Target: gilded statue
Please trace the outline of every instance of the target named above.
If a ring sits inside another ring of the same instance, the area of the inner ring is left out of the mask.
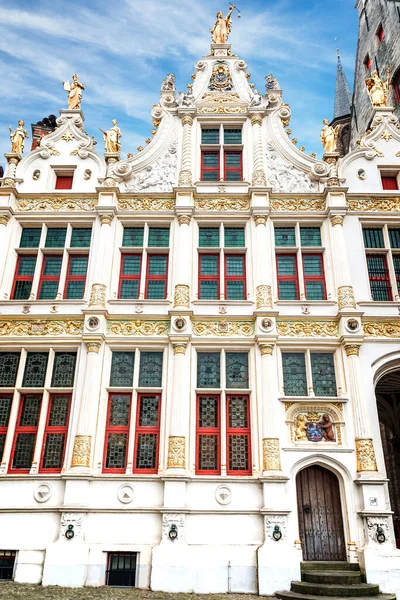
[[[73,74],[71,84],[67,81],[62,82],[65,90],[68,92],[68,109],[73,110],[80,110],[81,106],[82,92],[86,87],[80,82],[77,74]]]
[[[296,440],[299,441],[307,439],[307,420],[305,415],[300,413],[297,417],[296,424],[296,429],[295,434],[296,436]]]
[[[112,120],[113,127],[106,131],[99,129],[103,134],[105,145],[105,149],[106,153],[120,153],[121,149],[121,145],[120,140],[122,136],[121,130],[117,125],[117,120]]]
[[[329,120],[325,118],[323,122],[324,126],[321,131],[320,139],[326,153],[332,153],[336,152],[337,141],[339,129],[339,126],[333,127],[329,125]]]
[[[333,423],[330,418],[331,417],[327,414],[323,414],[321,424],[322,430],[322,434],[325,441],[336,441],[335,434],[333,428]]]
[[[218,44],[225,44],[227,41],[232,28],[231,16],[235,8],[235,5],[231,5],[228,14],[224,19],[222,11],[217,12],[217,19],[213,27],[210,31],[212,36],[213,43]]]
[[[26,130],[24,128],[24,121],[19,119],[17,128],[13,132],[11,125],[9,125],[10,137],[12,147],[11,152],[18,154],[22,154],[24,150],[25,139],[29,137]]]
[[[386,107],[387,105],[388,94],[390,82],[390,69],[388,69],[387,74],[387,81],[383,82],[379,76],[377,70],[372,71],[371,76],[365,80],[369,95],[373,106],[380,107]]]

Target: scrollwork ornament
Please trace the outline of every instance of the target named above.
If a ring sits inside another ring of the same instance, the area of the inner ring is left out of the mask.
[[[340,310],[348,308],[356,309],[356,305],[354,293],[352,286],[340,286],[338,289],[338,305]]]
[[[193,321],[193,332],[195,336],[204,337],[216,336],[217,337],[228,337],[232,336],[249,337],[253,336],[255,328],[254,321],[233,321],[217,320],[213,321]]]
[[[99,353],[102,343],[99,341],[95,341],[91,340],[89,341],[85,341],[86,348],[88,353],[100,354]]]
[[[363,325],[365,336],[370,338],[373,337],[400,338],[400,322],[392,320],[388,321],[374,321],[364,320]]]
[[[195,208],[201,210],[230,211],[238,211],[240,210],[245,211],[250,209],[250,199],[234,198],[212,198],[204,197],[195,199]]]
[[[271,198],[271,209],[275,211],[290,212],[324,211],[326,206],[326,201],[322,198]]]
[[[118,198],[118,208],[121,210],[146,211],[169,211],[175,209],[175,199],[169,198],[166,199],[162,198]]]
[[[0,336],[45,336],[49,335],[53,336],[68,335],[79,335],[83,333],[84,325],[83,320],[64,320],[66,321],[46,319],[47,320],[28,320],[24,321],[16,320],[0,320]]]
[[[173,343],[173,349],[174,355],[184,355],[186,354],[187,344],[185,343]]]
[[[280,471],[281,469],[280,448],[279,439],[275,438],[264,438],[263,441],[263,471],[273,470],[276,471]]]
[[[265,515],[265,534],[266,538],[274,539],[273,538],[274,527],[278,526],[282,534],[282,538],[286,538],[287,528],[287,517],[283,515]]]
[[[190,307],[190,287],[185,284],[179,284],[175,286],[174,299],[174,308],[182,306],[183,307]]]
[[[361,345],[359,344],[346,344],[344,348],[345,348],[346,356],[359,356],[359,353]]]
[[[168,320],[151,321],[151,320],[138,319],[136,320],[108,320],[108,332],[113,335],[136,336],[156,336],[167,335],[170,327],[170,321]]]
[[[347,199],[348,205],[350,211],[364,212],[400,212],[400,197],[393,198],[355,198]]]
[[[256,226],[261,225],[266,225],[268,217],[267,215],[255,215],[253,216]]]
[[[105,309],[106,299],[106,286],[103,284],[93,284],[91,290],[90,298],[89,303],[89,307],[98,306]]]
[[[373,443],[373,439],[367,439],[357,438],[356,441],[357,472],[370,471],[378,471],[377,466]]]
[[[186,442],[185,437],[181,436],[170,436],[168,446],[168,468],[185,468],[186,464],[185,458],[186,448]]]
[[[180,226],[183,225],[187,225],[189,226],[191,222],[191,217],[192,216],[184,214],[186,215],[179,215],[178,218],[178,223]]]
[[[256,309],[265,308],[273,308],[272,293],[272,289],[270,285],[259,285],[256,289]]]
[[[57,197],[53,198],[21,198],[17,199],[17,210],[24,211],[37,211],[43,212],[58,211],[62,212],[77,211],[94,211],[98,202],[96,198],[78,198]]]
[[[337,337],[339,333],[339,327],[337,321],[311,321],[306,320],[302,321],[277,321],[277,328],[279,335],[293,337]]]
[[[72,467],[90,467],[91,443],[91,436],[87,435],[76,435],[74,442],[73,454],[71,464]]]

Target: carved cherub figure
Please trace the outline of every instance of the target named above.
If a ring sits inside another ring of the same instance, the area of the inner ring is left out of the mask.
[[[171,73],[164,78],[164,79],[162,83],[161,90],[162,91],[175,91],[175,83],[176,79],[175,74]]]
[[[295,432],[296,436],[296,440],[299,441],[306,440],[307,438],[307,422],[306,417],[304,414],[300,414],[297,416],[296,425],[296,430]]]
[[[12,148],[11,150],[13,152],[11,153],[22,154],[24,150],[25,139],[29,137],[24,127],[24,121],[19,119],[17,128],[13,131],[10,124],[9,128]]]
[[[326,153],[334,153],[336,150],[337,141],[339,129],[339,126],[333,127],[329,125],[329,120],[325,118],[323,122],[324,126],[321,131],[320,139]]]
[[[322,415],[322,419],[321,423],[323,436],[325,441],[336,441],[335,434],[333,428],[333,423],[330,418],[331,417],[327,414]]]

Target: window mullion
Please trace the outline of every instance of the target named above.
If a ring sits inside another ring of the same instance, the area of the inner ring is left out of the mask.
[[[305,290],[304,273],[303,268],[303,258],[302,251],[300,247],[298,247],[296,251],[297,269],[298,273],[299,293],[299,298],[300,300],[304,300],[306,299]]]
[[[37,256],[34,274],[32,280],[31,295],[33,294],[34,299],[37,299],[38,291],[40,282],[40,278],[42,270],[44,256],[43,255],[43,251],[37,248],[36,256]]]
[[[221,350],[221,359],[220,382],[221,387],[220,402],[220,446],[221,468],[221,475],[226,476],[227,472],[227,425],[226,402],[226,394],[225,390],[226,386],[226,354],[225,350]]]
[[[62,298],[64,297],[65,281],[67,273],[69,256],[68,251],[64,247],[63,254],[62,262],[59,279],[58,290],[56,299]]]
[[[21,400],[21,395],[19,391],[15,390],[13,396],[6,436],[2,460],[2,462],[0,465],[0,473],[3,474],[8,471],[14,439],[17,422],[17,418],[19,413],[19,409]],[[22,375],[21,380],[22,382]]]
[[[147,269],[148,253],[146,248],[143,248],[142,253],[141,269],[140,278],[139,295],[139,299],[142,300],[144,299],[146,283],[147,283],[146,278]]]
[[[309,349],[307,349],[306,352],[306,365],[307,387],[307,392],[309,396],[315,396],[313,384],[312,374],[311,363],[311,354]]]
[[[225,256],[224,251],[221,247],[219,259],[220,267],[220,278],[219,285],[220,283],[219,298],[221,300],[226,300],[225,293]]]
[[[46,388],[50,388],[53,369],[55,356],[55,351],[51,348],[50,347],[49,352],[48,361],[45,378],[44,383],[44,387]]]
[[[50,396],[48,391],[44,390],[42,394],[42,399],[37,430],[35,446],[30,474],[37,474],[39,470],[41,462],[44,435],[49,407],[49,400]],[[49,364],[51,362],[49,359]]]

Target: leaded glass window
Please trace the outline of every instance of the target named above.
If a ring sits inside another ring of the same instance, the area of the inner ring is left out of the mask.
[[[197,451],[196,472],[209,472],[218,473],[220,468],[219,461],[219,450],[220,444],[219,440],[220,434],[220,428],[219,405],[220,401],[219,396],[202,395],[198,397],[197,430]]]
[[[41,228],[23,228],[21,236],[20,244],[20,248],[38,248],[39,246],[41,234]]]
[[[24,376],[23,381],[23,387],[44,387],[47,366],[48,360],[48,353],[41,353],[33,352],[27,354]]]
[[[384,243],[383,230],[380,228],[363,228],[363,234],[365,247],[370,248],[384,248]]]
[[[400,249],[400,228],[392,228],[394,229],[389,228],[389,232],[390,244],[393,249]]]
[[[61,469],[65,443],[65,433],[49,433],[46,438],[46,442],[45,447],[42,464],[42,469]]]
[[[295,227],[275,227],[275,245],[279,247],[292,247],[296,246]]]
[[[319,227],[300,227],[300,237],[302,246],[322,246],[321,236],[321,232]]]
[[[243,227],[237,228],[239,227],[225,227],[224,231],[225,241],[225,247],[245,247],[245,231]]]
[[[248,396],[235,396],[227,396],[227,422],[228,454],[228,473],[236,473],[240,472],[244,474],[250,473],[251,469],[250,454],[250,443],[249,400]]]
[[[29,470],[31,468],[36,439],[36,433],[19,433],[17,436],[14,452],[12,463],[12,468],[15,469]]]
[[[133,383],[134,357],[135,357],[134,352],[112,352],[112,359],[110,381],[110,387],[131,387]]]
[[[122,244],[123,247],[142,247],[144,238],[144,227],[124,227],[123,239]]]
[[[156,427],[158,423],[159,407],[160,398],[159,395],[141,395],[139,415],[138,423],[140,427]]]
[[[226,387],[231,388],[246,389],[249,387],[248,366],[248,353],[232,353],[226,352]]]
[[[109,426],[127,426],[129,423],[129,419],[131,400],[131,396],[127,394],[111,394],[110,399]]]
[[[58,394],[56,395],[52,395],[50,413],[49,415],[48,426],[53,427],[65,427],[68,423],[69,407],[71,395],[62,395]]]
[[[218,440],[217,436],[204,434],[199,436],[198,447],[198,471],[219,471],[218,458]]]
[[[48,228],[46,236],[45,248],[64,248],[67,230],[66,228]]]
[[[13,387],[15,386],[20,357],[20,353],[0,353],[0,387]]]
[[[219,247],[220,231],[218,227],[199,227],[199,247]]]
[[[284,392],[286,396],[307,396],[307,381],[306,372],[305,355],[301,353],[283,353],[282,356],[283,371],[284,387]]]
[[[74,379],[77,353],[67,353],[57,352],[55,355],[51,387],[73,387],[74,383]]]
[[[219,144],[219,130],[218,128],[212,129],[204,129],[206,128],[202,129],[202,144]]]
[[[242,143],[242,130],[237,128],[238,129],[233,129],[225,128],[224,131],[224,143],[227,144],[236,144],[241,145]]]
[[[229,471],[242,471],[246,472],[249,471],[249,448],[248,437],[244,435],[229,435]]]
[[[150,227],[149,232],[148,247],[169,247],[169,228],[161,227]]]
[[[129,433],[129,425],[131,406],[131,394],[109,394],[109,400],[108,419],[106,433],[106,446],[105,469],[122,473],[125,471],[127,460],[128,441]]]
[[[79,247],[81,248],[86,247],[90,247],[92,231],[92,228],[73,228],[72,232],[71,241],[71,247]]]
[[[12,399],[12,395],[0,395],[0,428],[8,427],[9,418],[11,409]]]
[[[157,434],[153,433],[139,433],[137,437],[136,458],[136,469],[141,470],[152,470],[156,469],[157,441]]]
[[[336,396],[337,394],[335,372],[333,354],[329,353],[311,353],[311,361],[313,385],[314,393],[318,396]]]
[[[22,404],[22,409],[21,411],[18,425],[21,427],[35,427],[38,425],[42,396],[37,394],[30,394],[23,397]]]
[[[197,388],[220,388],[220,353],[199,352],[197,355]]]
[[[135,450],[135,470],[140,471],[157,472],[158,454],[158,442],[160,425],[159,420],[161,395],[150,395],[140,394],[138,400],[138,409],[137,428]]]
[[[139,387],[162,387],[162,376],[163,354],[162,352],[141,352],[140,360],[139,383]]]
[[[127,442],[128,437],[127,433],[109,433],[107,440],[107,448],[105,465],[107,469],[124,469],[126,464]]]

